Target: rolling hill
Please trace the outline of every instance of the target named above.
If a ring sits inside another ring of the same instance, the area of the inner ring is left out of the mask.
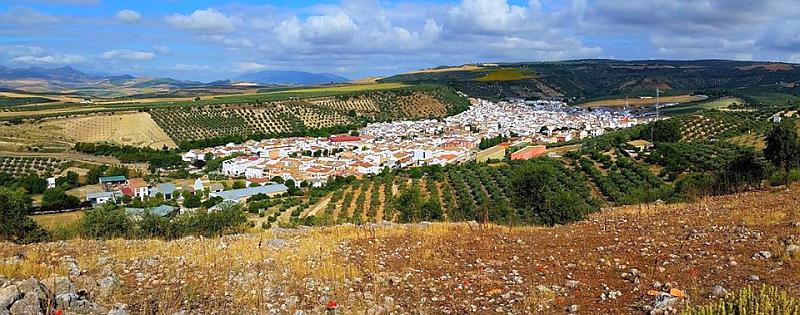
[[[725,90],[729,93],[757,94],[767,92],[800,94],[800,89],[797,84],[800,80],[800,64],[719,60],[675,61],[659,60],[633,61],[607,60],[575,60],[570,61],[486,64],[469,68],[461,67],[431,71],[417,71],[384,78],[380,82],[425,83],[446,83],[471,96],[492,99],[512,97],[564,99],[579,102],[609,97],[651,95],[657,87],[668,94],[691,93],[719,93]]]

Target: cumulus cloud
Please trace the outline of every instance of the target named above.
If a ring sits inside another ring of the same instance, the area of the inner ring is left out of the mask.
[[[212,8],[204,10],[196,10],[190,15],[175,14],[167,17],[166,20],[172,26],[188,30],[207,33],[221,33],[230,32],[235,30],[236,18],[224,14]]]
[[[54,55],[33,56],[27,55],[14,58],[10,61],[28,64],[72,64],[84,62],[85,58],[79,55],[69,54],[52,54]]]
[[[146,61],[154,59],[158,56],[152,52],[137,51],[133,50],[121,49],[123,50],[111,50],[104,52],[101,56],[102,59],[114,60],[137,61]]]
[[[136,11],[132,10],[125,9],[118,12],[117,12],[116,16],[117,20],[118,20],[124,23],[133,24],[138,23],[141,19],[141,14]]]

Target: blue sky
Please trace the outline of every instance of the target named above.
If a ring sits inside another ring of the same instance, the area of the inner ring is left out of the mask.
[[[0,65],[15,67],[69,65],[90,73],[160,76],[206,81],[229,78],[248,72],[268,69],[328,72],[353,78],[390,74],[427,67],[479,62],[560,60],[586,58],[653,59],[692,59],[711,58],[800,62],[800,9],[795,0],[748,1],[742,0],[512,0],[417,0],[271,1],[151,0],[129,1],[91,0],[4,0],[0,5]]]

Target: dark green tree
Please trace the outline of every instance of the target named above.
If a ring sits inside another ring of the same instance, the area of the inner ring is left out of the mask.
[[[798,133],[793,120],[787,120],[776,126],[766,135],[766,146],[764,149],[764,156],[775,165],[782,168],[787,171],[792,168],[797,168],[800,161],[800,144],[798,141]]]
[[[28,243],[45,240],[49,237],[47,231],[43,229],[32,219],[28,217],[31,207],[31,199],[19,191],[9,189],[4,187],[0,187],[0,240],[18,243]]]

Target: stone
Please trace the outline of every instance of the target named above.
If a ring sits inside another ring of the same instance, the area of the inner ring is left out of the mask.
[[[711,293],[714,297],[723,297],[727,296],[728,292],[725,288],[720,285],[717,285],[712,288]]]
[[[107,276],[97,281],[98,286],[102,289],[109,289],[117,285],[117,280],[112,276]]]
[[[792,244],[789,245],[785,247],[785,254],[790,257],[796,257],[800,256],[800,246]]]
[[[471,220],[467,222],[471,230],[476,230],[480,229],[480,225],[477,221],[473,220]]]
[[[667,293],[662,292],[657,295],[654,300],[652,305],[652,309],[649,314],[670,314],[675,312],[675,304],[678,299]]]
[[[571,314],[574,314],[578,312],[579,310],[579,306],[574,304],[567,308],[567,312]]]
[[[62,258],[62,262],[67,268],[69,272],[70,276],[78,276],[81,274],[81,270],[76,259],[70,256],[65,256],[63,257]]]
[[[381,315],[385,314],[385,308],[379,305],[375,305],[373,306],[367,310],[366,314],[369,315]]]
[[[755,253],[752,258],[755,259],[765,259],[763,260],[769,259],[772,257],[772,253],[768,251],[760,251],[756,253]]]
[[[98,308],[96,304],[88,299],[88,292],[83,290],[76,292],[64,293],[56,296],[55,300],[58,307],[62,309],[74,311],[82,313],[86,313],[95,312]]]
[[[114,307],[106,314],[109,315],[128,315],[128,313],[127,309],[128,305],[126,304],[118,303],[114,305]]]
[[[748,277],[748,281],[760,281],[760,277],[756,275],[751,275]]]
[[[0,309],[7,309],[16,301],[22,298],[23,293],[19,291],[16,285],[10,285],[0,289]]]
[[[75,292],[76,288],[69,278],[64,276],[53,276],[43,282],[56,296],[62,294]]]
[[[28,315],[33,315],[44,314],[44,309],[41,302],[36,293],[32,292],[26,292],[22,298],[13,303],[9,310],[11,314]]]
[[[288,243],[286,240],[280,239],[270,239],[272,240],[268,240],[266,244],[267,247],[273,247],[277,248],[284,247],[288,245]]]
[[[296,310],[294,313],[294,315],[306,315],[306,312],[302,310]]]
[[[565,282],[565,286],[571,289],[576,289],[580,286],[580,282],[576,280],[568,280]]]

